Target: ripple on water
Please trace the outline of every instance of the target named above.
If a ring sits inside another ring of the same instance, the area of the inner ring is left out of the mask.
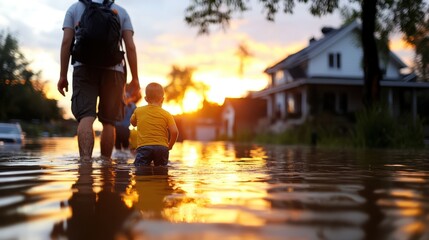
[[[368,239],[425,239],[429,233],[429,190],[427,152],[373,151],[375,152],[310,148],[295,146],[269,146],[249,144],[187,142],[179,143],[171,153],[169,168],[134,167],[132,155],[115,154],[111,162],[96,158],[89,162],[79,162],[75,138],[65,139],[44,139],[35,141],[18,149],[0,151],[0,236],[12,239],[66,239],[72,235],[93,234],[123,236],[133,236],[143,239]],[[100,154],[97,147],[93,154]]]

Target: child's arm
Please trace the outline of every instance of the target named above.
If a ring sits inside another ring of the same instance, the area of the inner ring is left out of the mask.
[[[135,114],[133,113],[130,119],[130,122],[135,128],[137,124],[137,120]]]
[[[170,135],[169,142],[168,146],[170,151],[172,149],[174,145],[177,140],[179,133],[178,129],[174,121],[171,123],[170,123],[168,127]]]

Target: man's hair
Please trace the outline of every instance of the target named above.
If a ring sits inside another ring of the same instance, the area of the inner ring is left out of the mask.
[[[145,90],[146,98],[149,101],[157,102],[161,100],[163,100],[162,99],[164,95],[164,91],[163,87],[160,84],[153,82],[147,85]]]

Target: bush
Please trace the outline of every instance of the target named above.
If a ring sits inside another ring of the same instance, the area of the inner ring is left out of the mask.
[[[337,147],[377,148],[421,148],[425,146],[424,141],[423,122],[419,119],[414,120],[411,116],[402,116],[395,119],[385,107],[379,106],[368,109],[364,109],[356,114],[356,124],[342,117],[326,114],[322,114],[313,119],[308,121],[301,125],[293,127],[279,134],[270,133],[260,134],[256,136],[255,141],[260,143],[277,144],[299,144],[312,145],[316,144],[320,146]]]
[[[329,114],[322,114],[316,118],[310,119],[304,123],[290,128],[279,134],[267,133],[258,135],[254,140],[258,142],[276,144],[301,144],[310,145],[335,146],[339,147],[350,146],[351,143],[350,138],[353,126],[347,119]]]
[[[394,118],[384,106],[375,106],[361,111],[356,114],[356,123],[353,138],[355,146],[365,148],[419,148],[424,146],[423,131],[423,123],[418,118],[415,122],[410,116],[404,117]]]

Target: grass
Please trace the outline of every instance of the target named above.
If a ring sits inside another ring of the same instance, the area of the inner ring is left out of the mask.
[[[396,118],[392,117],[390,113],[383,107],[377,106],[370,109],[364,110],[355,114],[355,121],[353,122],[342,117],[324,114],[310,120],[301,125],[291,128],[281,133],[276,134],[272,133],[265,133],[257,135],[253,140],[258,143],[279,144],[289,145],[290,144],[297,144],[314,145],[330,147],[380,148],[393,148],[397,149],[414,148],[424,148],[423,122],[419,119],[414,120],[411,116],[403,116]]]

